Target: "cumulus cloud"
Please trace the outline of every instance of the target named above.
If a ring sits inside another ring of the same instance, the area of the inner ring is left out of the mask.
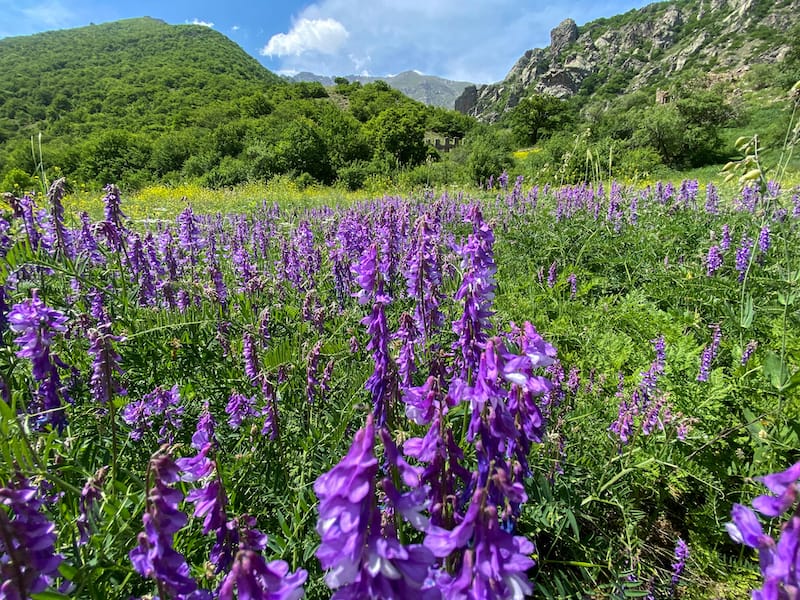
[[[281,33],[274,35],[262,49],[260,53],[265,56],[299,56],[309,53],[319,53],[329,55],[335,54],[346,42],[350,34],[342,23],[332,18],[320,18],[316,19],[302,18],[295,22],[289,33]]]
[[[295,23],[289,32],[273,36],[262,50],[262,55],[272,57],[270,66],[277,69],[291,69],[329,75],[348,75],[362,72],[368,68],[370,73],[379,76],[414,69],[452,79],[481,83],[500,81],[527,49],[547,46],[550,41],[550,30],[566,17],[572,17],[580,24],[601,16],[610,16],[646,4],[651,0],[573,0],[557,3],[547,0],[473,0],[467,3],[461,0],[317,0],[295,15]]]
[[[234,32],[238,31],[240,28],[240,26],[238,25],[234,25],[231,27],[231,31]]]
[[[213,22],[209,22],[198,19],[199,18],[194,18],[191,22],[191,24],[195,25],[199,25],[211,28],[213,28],[214,24]]]

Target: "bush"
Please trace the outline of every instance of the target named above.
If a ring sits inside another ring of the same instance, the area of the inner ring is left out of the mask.
[[[202,179],[203,184],[213,188],[228,187],[232,187],[248,180],[248,166],[243,160],[226,156],[222,160],[220,164],[204,175]]]
[[[3,179],[0,185],[0,192],[8,192],[12,193],[16,196],[20,196],[28,192],[34,191],[38,185],[36,178],[29,175],[23,170],[19,168],[12,168]]]
[[[337,183],[341,186],[350,191],[354,191],[362,188],[367,178],[372,171],[368,163],[360,161],[340,168],[337,172]]]
[[[401,172],[399,176],[399,182],[402,187],[408,189],[442,186],[464,181],[467,179],[466,173],[464,168],[456,164],[449,161],[443,161],[441,162],[429,162],[423,165],[420,165],[412,169]]]

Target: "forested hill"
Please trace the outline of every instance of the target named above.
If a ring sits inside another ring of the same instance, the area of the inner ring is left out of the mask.
[[[0,40],[0,71],[3,79],[0,94],[0,142],[21,135],[26,137],[43,130],[58,134],[76,134],[89,131],[97,124],[114,123],[118,126],[154,130],[165,127],[184,112],[210,103],[252,93],[281,80],[227,37],[207,27],[195,25],[169,25],[157,19],[141,18]]]
[[[344,178],[355,187],[371,173],[384,172],[395,165],[412,166],[426,160],[425,132],[461,137],[472,120],[453,111],[421,105],[381,82],[372,84],[346,83],[328,91],[319,83],[289,83],[266,69],[229,38],[207,27],[195,25],[170,25],[156,19],[142,18],[0,40],[0,192],[30,190],[40,156],[50,177],[66,175],[68,182],[99,186],[112,182],[134,187],[157,181],[195,180],[211,186],[233,185],[246,180],[265,180],[282,173],[328,183]],[[31,150],[31,137],[35,137],[35,157]]]

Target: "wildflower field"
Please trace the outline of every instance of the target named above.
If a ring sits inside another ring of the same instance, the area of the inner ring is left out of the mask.
[[[142,207],[128,207],[118,188],[109,185],[97,212],[65,215],[63,179],[41,197],[9,198],[0,223],[0,454],[0,599],[291,598],[743,598],[793,598],[798,592],[800,518],[795,507],[800,475],[800,296],[800,191],[764,181],[730,193],[689,180],[638,188],[612,183],[566,187],[539,186],[503,176],[483,190],[313,202],[261,200],[242,213],[203,213],[183,199],[178,216],[158,219]]]

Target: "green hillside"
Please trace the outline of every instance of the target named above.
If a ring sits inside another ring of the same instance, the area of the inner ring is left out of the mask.
[[[4,77],[0,93],[0,182],[5,191],[21,192],[33,186],[40,156],[48,176],[66,175],[73,184],[101,185],[113,181],[135,188],[156,181],[172,182],[190,180],[217,187],[284,174],[327,183],[343,179],[349,187],[358,186],[368,175],[423,163],[427,156],[425,134],[436,133],[463,135],[472,119],[444,109],[423,106],[382,83],[352,86],[328,92],[318,83],[290,83],[276,76],[224,35],[201,25],[170,25],[152,18],[143,18],[0,40],[0,71]]]
[[[20,136],[26,137],[41,131],[54,134],[81,134],[112,123],[119,127],[159,131],[169,127],[180,113],[218,101],[252,93],[281,80],[225,36],[206,27],[194,25],[170,25],[149,17],[0,40],[0,72],[4,73],[0,101],[0,141],[5,142]]]

